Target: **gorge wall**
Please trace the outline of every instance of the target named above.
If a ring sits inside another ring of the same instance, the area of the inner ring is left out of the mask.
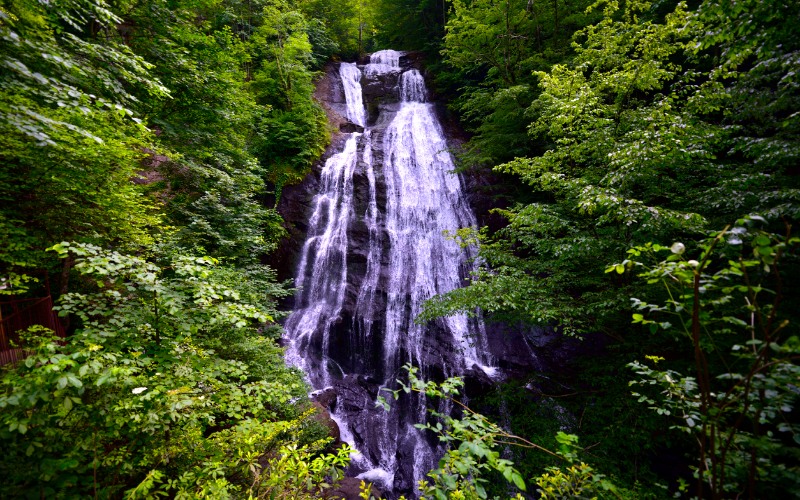
[[[422,433],[413,425],[426,420],[433,402],[412,394],[394,402],[389,413],[374,404],[382,387],[396,388],[395,380],[404,376],[402,366],[408,362],[420,367],[422,377],[436,379],[457,375],[468,377],[471,386],[487,387],[508,372],[537,366],[534,344],[521,330],[486,326],[479,316],[457,315],[419,326],[414,320],[426,298],[465,285],[476,249],[462,248],[443,233],[477,224],[461,179],[456,175],[446,139],[420,71],[404,53],[385,50],[372,55],[366,64],[340,63],[329,67],[316,92],[339,131],[318,169],[301,185],[285,190],[280,209],[294,226],[295,246],[283,254],[295,257],[284,265],[293,268],[298,291],[286,327],[287,362],[304,369],[319,401],[329,408],[340,427],[342,438],[359,450],[348,473],[378,483],[384,491],[409,494],[443,453],[435,436]],[[436,410],[451,411],[445,405]]]

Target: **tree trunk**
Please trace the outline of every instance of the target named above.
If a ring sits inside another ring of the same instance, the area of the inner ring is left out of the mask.
[[[554,38],[558,35],[559,29],[559,19],[558,4],[558,0],[553,0],[554,16]]]
[[[70,253],[63,261],[59,284],[59,296],[62,296],[68,293],[69,285],[69,277],[71,269],[74,264],[74,257]],[[64,327],[65,331],[69,329],[70,323],[69,315],[59,317]]]

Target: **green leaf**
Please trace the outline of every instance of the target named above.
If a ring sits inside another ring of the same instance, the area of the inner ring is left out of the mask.
[[[758,247],[757,250],[758,254],[765,257],[770,256],[774,253],[773,248],[768,246],[764,246],[762,247]]]
[[[769,246],[771,242],[769,237],[766,237],[768,236],[762,234],[762,235],[757,236],[754,241],[755,245],[760,247],[764,247]]]
[[[518,488],[523,491],[526,491],[526,486],[524,481],[522,477],[519,473],[514,472],[511,476],[513,482],[516,486]]]
[[[82,388],[83,384],[80,379],[69,373],[66,377],[70,385],[77,388]]]

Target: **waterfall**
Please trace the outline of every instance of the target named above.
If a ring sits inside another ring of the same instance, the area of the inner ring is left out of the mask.
[[[438,404],[437,411],[450,411],[446,402],[432,402],[419,395],[403,396],[388,413],[374,407],[380,386],[394,388],[405,363],[412,362],[427,377],[461,375],[477,369],[491,376],[482,321],[460,314],[422,325],[414,321],[426,299],[461,286],[470,269],[475,249],[465,249],[444,233],[477,225],[466,199],[433,104],[428,102],[424,79],[417,69],[402,68],[400,52],[387,50],[374,53],[362,70],[354,63],[340,63],[339,74],[344,96],[343,116],[365,130],[349,134],[340,150],[328,158],[321,172],[318,192],[313,199],[307,237],[300,256],[296,282],[295,312],[286,320],[287,362],[303,369],[315,390],[332,387],[337,398],[331,414],[341,428],[342,437],[361,452],[353,458],[353,472],[359,477],[379,483],[382,488],[413,495],[414,488],[444,453],[436,439],[413,426],[426,420],[430,404]],[[398,97],[381,101],[378,117],[368,120],[361,90],[378,83],[385,86],[386,95]]]
[[[341,63],[339,72],[346,97],[346,117],[354,123],[363,127],[366,124],[365,111],[361,94],[361,78],[362,74],[355,63]]]
[[[287,360],[292,364],[299,366],[317,382],[328,383],[328,365],[311,366],[306,363],[313,358],[304,355],[310,348],[310,343],[315,333],[327,331],[342,310],[345,291],[343,284],[347,275],[348,224],[351,216],[353,191],[352,176],[355,165],[356,147],[360,134],[354,133],[348,140],[343,151],[334,155],[326,162],[322,172],[322,188],[314,201],[314,211],[309,221],[310,230],[301,254],[300,272],[295,283],[301,289],[299,302],[305,306],[287,320],[286,329],[291,332],[292,348],[287,351]],[[322,334],[322,353],[329,351],[330,336]]]
[[[393,50],[384,50],[373,53],[370,57],[370,61],[366,66],[364,71],[367,76],[374,76],[379,74],[383,74],[397,72],[401,71],[400,64],[400,53]]]
[[[424,79],[417,69],[413,69],[402,73],[400,81],[401,101],[406,102],[426,102],[426,92]]]

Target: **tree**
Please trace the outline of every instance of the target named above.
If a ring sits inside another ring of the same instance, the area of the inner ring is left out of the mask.
[[[679,28],[687,22],[687,12],[680,7],[662,24],[638,21],[637,14],[643,6],[629,3],[623,20],[615,20],[616,4],[610,3],[601,22],[575,34],[586,41],[577,46],[573,67],[554,65],[550,72],[538,72],[541,92],[528,110],[536,119],[529,127],[530,134],[548,143],[548,149],[539,156],[517,159],[496,168],[522,177],[541,201],[501,211],[510,224],[494,236],[484,231],[481,246],[488,267],[475,275],[469,288],[452,292],[440,300],[438,313],[450,307],[466,310],[477,305],[491,312],[506,311],[525,321],[541,324],[555,323],[569,334],[599,330],[612,334],[619,326],[614,317],[624,305],[617,288],[609,285],[602,273],[603,256],[618,254],[631,242],[677,230],[696,231],[702,227],[702,217],[684,209],[680,201],[691,176],[704,167],[708,154],[700,141],[706,131],[695,126],[670,98],[648,100],[676,78],[680,68],[670,59],[681,48]]]
[[[800,375],[800,341],[795,332],[793,311],[784,311],[786,276],[796,271],[797,250],[800,239],[791,235],[790,228],[782,235],[763,230],[764,219],[754,216],[741,219],[736,224],[700,242],[695,259],[687,259],[684,243],[674,243],[671,248],[655,244],[634,247],[628,251],[630,259],[620,265],[632,268],[653,287],[662,289],[661,302],[632,298],[635,309],[634,322],[676,337],[692,352],[694,374],[689,375],[673,369],[664,370],[660,362],[671,363],[660,356],[647,356],[655,367],[637,361],[630,365],[640,377],[631,384],[661,389],[659,395],[633,393],[659,414],[678,419],[674,427],[695,437],[697,444],[694,472],[697,484],[694,490],[698,498],[727,498],[731,496],[762,498],[797,490],[800,485],[800,472],[796,465],[800,439],[800,425],[790,416],[798,399],[794,385]],[[657,255],[669,250],[671,254],[665,260]]]
[[[378,47],[388,47],[400,50],[411,50],[422,51],[430,55],[436,54],[440,48],[450,2],[446,0],[406,0],[394,1],[378,0],[373,2],[375,17],[375,38]]]
[[[534,71],[548,71],[553,64],[564,63],[571,54],[570,38],[575,31],[598,19],[597,12],[583,12],[589,2],[572,2],[561,6],[562,29],[554,30],[555,2],[526,2],[513,0],[508,2],[459,1],[453,3],[447,23],[441,51],[444,63],[437,71],[437,83],[445,88],[443,94],[455,95],[450,104],[468,130],[474,133],[460,162],[462,168],[478,169],[491,167],[515,158],[535,154],[539,146],[527,133],[530,118],[529,107],[538,94]]]
[[[244,491],[276,474],[287,474],[297,470],[257,473],[255,467],[266,450],[290,447],[319,450],[326,430],[308,420],[312,413],[303,402],[307,389],[298,372],[286,367],[271,330],[259,330],[276,316],[275,299],[289,292],[274,285],[265,270],[245,272],[221,266],[212,258],[183,255],[162,256],[163,266],[89,245],[60,243],[53,248],[63,258],[72,253],[77,261],[74,269],[95,286],[85,292],[63,295],[58,311],[76,316],[78,329],[63,346],[44,332],[31,332],[24,347],[34,352],[15,369],[6,369],[0,384],[0,405],[3,409],[0,436],[5,451],[0,466],[8,480],[0,486],[8,497],[30,494],[52,496],[64,491],[104,496],[127,492],[137,498],[149,491],[191,494]]]
[[[602,360],[591,376],[602,375],[598,382],[581,372],[570,379],[577,386],[601,394],[622,392],[615,375],[624,361],[650,353],[665,357],[672,372],[639,364],[642,378],[662,389],[668,400],[642,390],[653,409],[673,411],[695,405],[694,427],[680,425],[700,446],[670,443],[670,452],[687,453],[698,472],[694,494],[731,495],[736,491],[756,496],[794,487],[788,426],[777,439],[780,418],[793,422],[786,409],[776,410],[769,398],[756,397],[762,382],[776,387],[775,405],[789,399],[786,375],[795,376],[793,334],[760,328],[760,337],[780,339],[771,351],[728,352],[752,331],[746,311],[769,319],[772,308],[754,305],[774,283],[796,281],[797,271],[789,254],[790,238],[782,228],[797,218],[796,115],[785,106],[796,108],[796,25],[796,6],[704,2],[693,12],[687,6],[614,1],[593,5],[604,9],[602,20],[575,33],[574,57],[535,73],[540,82],[526,111],[531,151],[495,168],[503,173],[519,177],[529,186],[509,209],[497,210],[509,223],[499,230],[461,231],[458,236],[466,244],[480,243],[480,267],[467,286],[426,303],[421,320],[481,308],[493,319],[527,322],[592,339],[600,331],[610,338]],[[673,260],[650,266],[649,281],[666,276],[670,290],[681,282],[683,290],[668,298],[636,278],[630,255],[623,261],[627,248],[651,248],[658,241],[683,241],[688,251],[707,252],[708,259],[694,275],[689,266],[673,279]],[[652,308],[652,316],[636,310],[635,320],[660,331],[667,312],[691,311],[695,296],[702,306],[698,323],[705,329],[697,358],[695,346],[681,352],[674,337],[644,336],[624,322],[630,296]],[[708,232],[747,215],[764,218],[763,233],[739,223],[731,239],[746,240],[741,262],[735,245],[708,251]],[[485,155],[477,158],[490,164],[511,141],[499,135],[477,136]],[[778,262],[782,244],[787,249],[780,279],[764,275],[752,262],[762,255]],[[513,130],[513,125],[476,110],[471,109],[479,131]],[[484,109],[499,101],[491,91],[472,93]],[[596,395],[584,398],[584,426],[596,406]],[[797,300],[787,285],[778,294],[782,304]],[[775,463],[774,475],[758,468],[758,463]],[[752,281],[734,284],[736,271]],[[700,289],[689,286],[692,276],[702,279]],[[685,370],[698,359],[695,378]],[[505,92],[512,96],[521,94],[511,88]]]
[[[275,186],[277,198],[284,185],[300,182],[310,170],[311,164],[320,157],[329,139],[325,115],[319,104],[312,98],[314,73],[310,69],[313,64],[312,48],[309,42],[306,20],[300,11],[289,7],[285,2],[277,2],[265,8],[265,23],[256,31],[252,43],[259,68],[255,73],[250,88],[259,103],[270,107],[270,112],[259,121],[256,134],[250,148],[263,164],[270,165],[266,178]]]
[[[78,1],[54,4],[10,2],[0,12],[0,28],[4,42],[1,54],[3,68],[0,103],[0,153],[4,166],[0,175],[0,235],[6,243],[0,253],[0,268],[4,273],[16,267],[50,267],[54,262],[41,252],[47,245],[63,239],[134,245],[150,242],[149,232],[159,223],[154,202],[143,195],[142,189],[133,182],[141,165],[142,149],[151,143],[152,137],[131,108],[136,102],[135,92],[140,91],[164,97],[166,90],[149,72],[150,66],[120,43],[108,43],[98,35],[120,21],[102,2]]]
[[[309,36],[315,53],[323,57],[316,56],[319,63],[333,56],[351,59],[363,56],[364,52],[375,50],[375,44],[374,35],[377,28],[375,2],[371,0],[350,0],[335,2],[328,0],[305,0],[299,3],[299,8],[303,13],[309,24]]]
[[[507,0],[499,3],[478,0],[470,1],[454,0],[453,5],[453,13],[448,22],[442,53],[446,61],[456,67],[477,69],[484,65],[489,68],[488,79],[499,79],[507,86],[514,86],[522,74],[531,69],[524,64],[534,50],[528,35],[533,31],[531,14],[526,8],[527,3],[519,0]]]

